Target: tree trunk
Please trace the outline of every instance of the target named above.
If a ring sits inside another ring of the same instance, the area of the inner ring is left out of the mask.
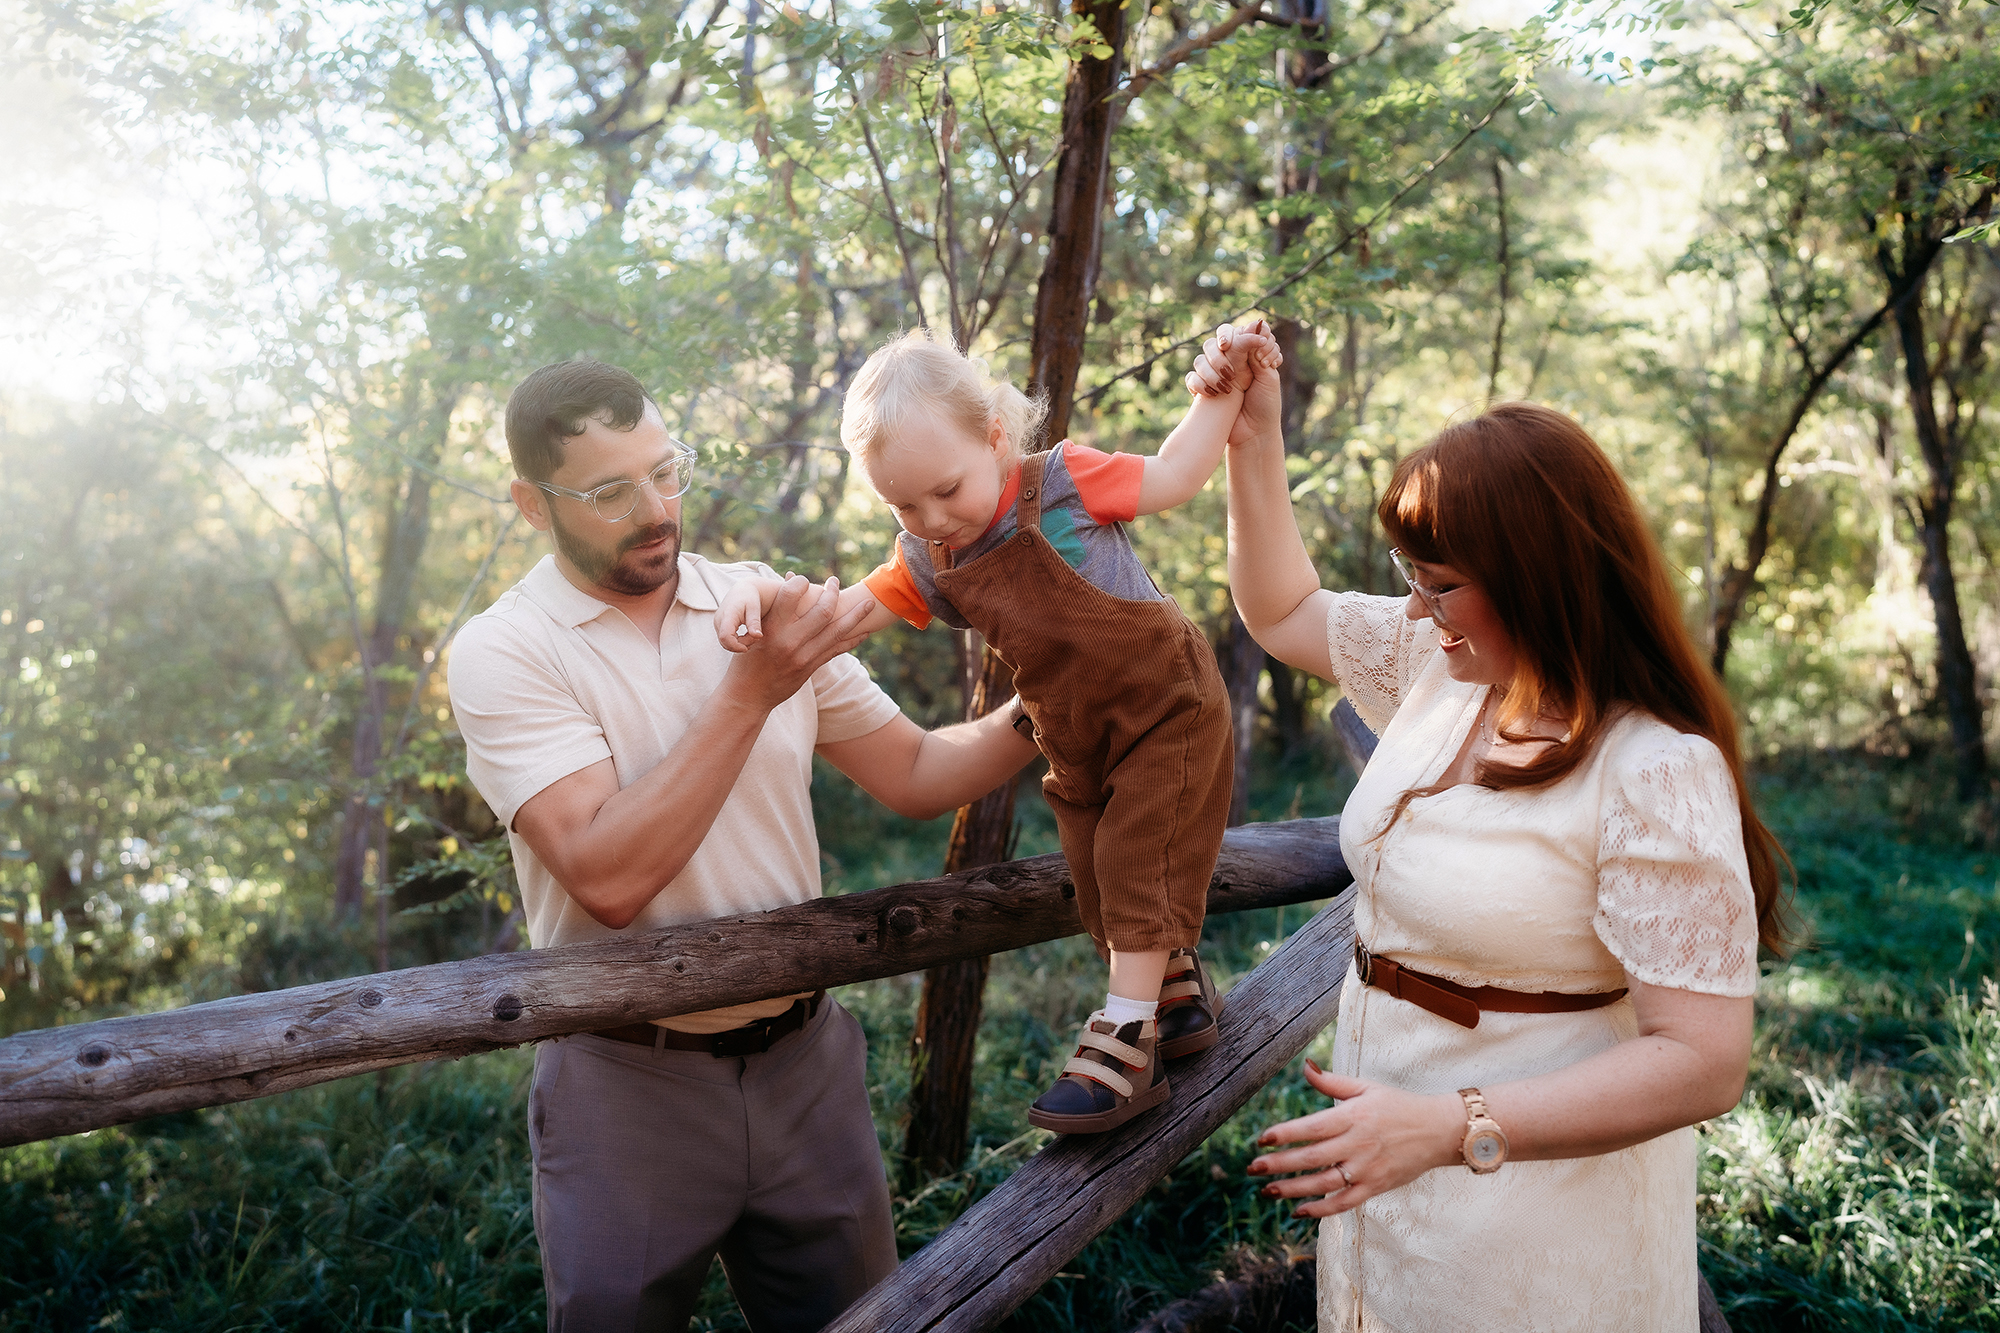
[[[1270,678],[1273,696],[1273,719],[1282,758],[1290,759],[1304,742],[1306,729],[1306,706],[1304,693],[1295,674],[1289,666],[1266,653],[1264,657],[1264,666]]]
[[[430,528],[431,473],[423,466],[410,466],[405,483],[386,508],[374,619],[368,637],[359,645],[364,685],[351,744],[349,795],[344,807],[335,864],[335,913],[342,918],[358,917],[365,898],[366,861],[370,851],[381,845],[382,795],[377,780],[384,759],[385,725],[388,709],[388,683],[381,672],[393,659],[414,599],[417,579]],[[435,460],[441,454],[458,394],[440,393],[426,436],[424,464]],[[389,870],[385,859],[380,871],[385,882]]]
[[[955,1171],[966,1154],[976,1043],[990,958],[978,955],[926,970],[912,1045],[913,1076],[904,1149],[904,1184],[909,1189],[926,1177]],[[999,863],[1007,858],[1010,849],[1017,778],[1013,778],[957,812],[948,843],[943,873],[950,874]],[[1011,672],[973,630],[960,639],[966,720],[971,721],[1007,704],[1013,696]]]
[[[1072,0],[1072,14],[1091,21],[1112,52],[1105,58],[1087,56],[1073,63],[1068,73],[1062,117],[1063,148],[1055,176],[1049,228],[1050,249],[1038,285],[1030,359],[1030,393],[1045,395],[1050,404],[1049,439],[1058,441],[1067,434],[1098,267],[1113,115],[1109,98],[1119,79],[1126,26],[1124,0]],[[905,1142],[905,1181],[956,1169],[965,1152],[977,1031],[988,964],[982,956],[927,971],[911,1050],[915,1067]],[[947,852],[946,873],[1001,861],[1011,835],[1015,782],[958,811]],[[966,718],[980,717],[1012,696],[1012,683],[1004,665],[974,635],[966,640],[961,664],[979,663],[976,685],[968,680]]]
[[[1950,531],[1961,442],[1948,436],[1937,416],[1932,368],[1925,329],[1922,288],[1896,309],[1895,320],[1904,363],[1916,438],[1930,478],[1918,504],[1923,544],[1923,578],[1933,605],[1937,631],[1937,674],[1950,728],[1959,799],[1970,800],[1984,792],[1988,769],[1983,734],[1983,710],[1978,696],[1975,665],[1966,636],[1950,550]]]
[[[1941,242],[1932,240],[1908,252],[1899,273],[1885,256],[1877,256],[1885,277],[1891,281],[1887,299],[1815,370],[1809,352],[1800,352],[1806,379],[1764,461],[1762,488],[1748,536],[1745,561],[1723,573],[1713,603],[1710,637],[1712,669],[1719,678],[1724,676],[1735,623],[1757,582],[1757,574],[1769,546],[1782,457],[1802,426],[1805,416],[1829,381],[1884,320],[1913,298],[1941,249]]]
[[[1228,823],[1232,828],[1249,820],[1250,761],[1258,708],[1257,686],[1266,656],[1252,637],[1232,604],[1219,654],[1219,664],[1230,699],[1234,750],[1234,772]]]
[[[1282,434],[1287,455],[1304,453],[1306,445],[1306,416],[1320,384],[1316,369],[1307,365],[1304,349],[1310,342],[1304,322],[1290,315],[1272,319],[1272,333],[1283,355],[1280,374]],[[1323,41],[1328,0],[1279,0],[1278,14],[1322,41],[1301,41],[1277,53],[1276,70],[1280,85],[1302,91],[1322,88],[1334,67]],[[1347,177],[1344,167],[1323,178],[1320,165],[1328,150],[1328,127],[1320,124],[1305,147],[1288,142],[1280,151],[1278,198],[1319,195],[1327,187],[1344,187]],[[1303,740],[1305,727],[1301,687],[1289,666],[1265,654],[1263,661],[1272,681],[1276,725],[1283,753],[1290,755]],[[1310,215],[1281,209],[1273,224],[1273,250],[1281,258],[1301,239],[1311,220]],[[1247,752],[1239,741],[1237,797],[1247,812]],[[1233,800],[1232,819],[1239,812]]]
[[[1111,52],[1107,57],[1086,56],[1073,62],[1067,75],[1062,117],[1062,152],[1056,168],[1048,233],[1050,249],[1038,284],[1030,362],[1030,391],[1048,396],[1048,438],[1054,442],[1067,436],[1101,251],[1102,219],[1110,162],[1110,140],[1115,118],[1110,98],[1120,77],[1126,32],[1125,0],[1070,0],[1072,16],[1090,21]]]

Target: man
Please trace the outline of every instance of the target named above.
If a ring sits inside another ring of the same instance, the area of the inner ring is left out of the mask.
[[[719,565],[680,550],[681,504],[694,464],[636,378],[605,363],[577,359],[536,370],[510,396],[506,417],[515,504],[556,549],[458,636],[448,677],[474,783],[508,829],[532,945],[544,947],[775,907],[817,897],[821,883],[808,789],[815,750],[898,813],[926,819],[978,797],[1034,756],[1004,710],[982,721],[927,734],[903,715],[848,653],[868,603],[841,617],[833,591],[793,577],[751,652],[726,653],[712,628],[719,591],[763,566]],[[896,1266],[888,1193],[864,1086],[865,1045],[857,1022],[820,992],[603,1030],[538,1047],[529,1107],[535,1206],[552,1330],[683,1330],[718,1253],[740,1304],[757,1333],[818,1329]]]

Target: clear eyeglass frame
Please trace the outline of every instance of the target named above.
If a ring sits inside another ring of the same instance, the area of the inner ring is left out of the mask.
[[[640,485],[649,485],[662,501],[678,498],[692,486],[695,452],[679,440],[672,439],[676,452],[660,464],[642,480],[617,480],[584,492],[538,481],[532,483],[549,494],[565,496],[588,503],[599,519],[608,524],[623,522],[637,508]]]
[[[1452,626],[1444,611],[1441,600],[1445,593],[1440,593],[1430,588],[1419,579],[1413,567],[1400,548],[1391,548],[1388,553],[1391,561],[1407,585],[1425,604],[1430,611],[1434,622],[1440,629],[1451,630]]]

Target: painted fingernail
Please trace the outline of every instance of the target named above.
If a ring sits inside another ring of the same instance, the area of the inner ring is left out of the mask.
[[[1248,1174],[1255,1175],[1263,1175],[1268,1173],[1268,1167],[1261,1161],[1257,1161],[1253,1160],[1246,1168]]]
[[[1277,1185],[1274,1183],[1265,1185],[1259,1190],[1259,1194],[1264,1197],[1279,1197],[1279,1191]]]
[[[1307,1069],[1316,1074],[1320,1074],[1324,1072],[1312,1059],[1308,1058],[1304,1062]]]
[[[1307,1219],[1311,1216],[1303,1208],[1294,1210],[1292,1215],[1294,1219]]]

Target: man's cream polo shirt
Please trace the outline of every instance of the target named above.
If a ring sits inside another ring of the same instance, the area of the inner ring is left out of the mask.
[[[574,901],[511,826],[522,805],[557,780],[610,757],[622,790],[662,762],[724,677],[732,657],[717,641],[712,619],[720,592],[737,578],[775,575],[761,564],[718,565],[685,552],[679,559],[679,586],[656,648],[622,612],[573,587],[549,555],[456,636],[447,672],[452,706],[467,747],[469,776],[508,830],[531,943],[536,948],[621,935],[592,918]],[[679,875],[625,929],[631,932],[784,906],[820,896],[820,864],[809,794],[814,747],[867,735],[893,720],[899,709],[849,654],[817,670],[809,684],[771,713],[711,830]],[[694,1032],[720,1031],[784,1011],[789,1001],[776,1000],[675,1017],[668,1026]]]

